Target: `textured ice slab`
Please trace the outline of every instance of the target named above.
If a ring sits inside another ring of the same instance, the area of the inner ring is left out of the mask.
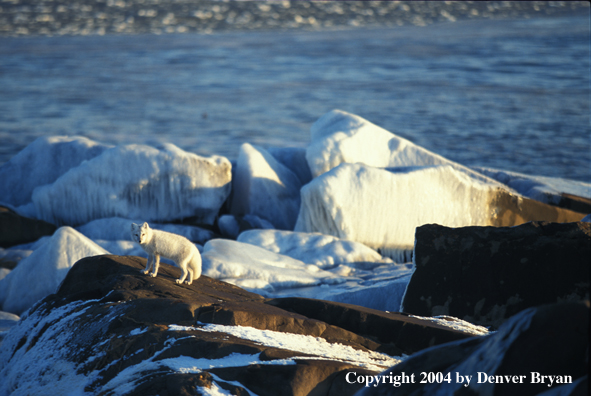
[[[301,187],[300,179],[291,171],[279,162],[264,149],[246,143],[241,146],[238,158],[233,185],[232,214],[239,216],[243,215],[252,214],[269,221],[278,229],[293,230],[299,209],[300,201],[299,191]]]
[[[141,145],[118,146],[105,151],[100,155],[73,168],[50,185],[39,187],[33,192],[33,201],[39,218],[58,225],[65,224],[75,226],[87,223],[98,218],[115,217],[142,218],[146,221],[167,221],[181,218],[194,217],[196,221],[212,225],[219,210],[229,194],[231,175],[231,164],[226,158],[217,156],[205,158],[186,152],[171,144],[165,144],[161,150]]]
[[[214,239],[205,244],[202,255],[203,263],[203,274],[210,277],[228,282],[263,295],[271,295],[275,290],[297,287],[318,285],[323,284],[328,285],[343,282],[343,278],[321,269],[315,265],[306,264],[299,260],[294,259],[287,256],[274,253],[260,247],[236,241],[221,239]]]
[[[409,261],[403,253],[413,250],[415,228],[421,224],[434,223],[455,227],[471,225],[495,225],[494,221],[499,209],[494,203],[494,198],[498,195],[499,187],[473,178],[451,166],[400,168],[394,171],[375,168],[360,164],[343,164],[317,178],[302,188],[302,204],[295,231],[304,232],[317,232],[363,243],[398,262]]]
[[[313,264],[322,268],[330,268],[343,263],[362,262],[391,262],[391,259],[385,259],[374,250],[360,243],[341,239],[331,236],[318,233],[311,233],[271,230],[250,230],[242,233],[238,236],[238,241],[258,246],[275,253],[285,255],[301,261],[307,264]]]
[[[363,163],[374,167],[421,166],[448,164],[456,164],[440,156],[410,142],[358,116],[339,110],[332,110],[316,121],[311,128],[311,142],[307,149],[306,156],[312,175],[316,177],[343,163]]]
[[[20,315],[40,299],[55,292],[71,267],[80,259],[89,256],[108,254],[109,252],[99,246],[75,230],[69,227],[60,227],[52,237],[48,238],[27,257],[20,261],[17,267],[8,274],[5,278],[0,281],[0,304],[1,310]]]
[[[33,191],[36,187],[52,183],[70,169],[77,166],[82,162],[97,156],[112,146],[101,144],[80,136],[71,137],[65,136],[51,136],[38,138],[0,167],[0,201],[16,206],[24,205],[30,202]]]

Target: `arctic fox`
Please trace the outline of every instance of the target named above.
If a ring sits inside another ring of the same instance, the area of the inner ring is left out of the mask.
[[[194,244],[184,237],[179,235],[149,228],[149,224],[145,222],[141,225],[131,223],[131,236],[132,240],[140,244],[143,250],[147,252],[149,256],[146,268],[142,272],[146,275],[152,267],[151,277],[156,277],[159,267],[160,256],[173,260],[183,271],[182,276],[175,282],[181,284],[189,274],[186,284],[190,285],[192,281],[200,277],[202,269],[202,261],[200,253]]]

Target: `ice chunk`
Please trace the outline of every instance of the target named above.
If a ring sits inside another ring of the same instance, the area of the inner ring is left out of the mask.
[[[33,194],[33,200],[38,216],[46,221],[59,225],[65,224],[75,226],[87,223],[98,218],[115,217],[142,218],[146,221],[168,221],[182,218],[193,217],[198,222],[213,224],[220,208],[229,194],[231,175],[231,164],[226,158],[217,156],[205,158],[184,151],[171,144],[165,144],[162,150],[142,145],[118,146],[105,151],[100,155],[73,168],[52,184],[37,188]]]
[[[415,228],[423,224],[434,223],[454,227],[474,225],[485,226],[513,226],[530,220],[551,221],[580,221],[578,214],[545,205],[511,193],[500,187],[499,183],[487,183],[451,166],[397,168],[389,170],[375,168],[360,164],[343,164],[317,178],[301,189],[302,204],[295,231],[304,232],[317,232],[363,243],[398,262],[407,262],[413,248]]]
[[[203,263],[203,274],[207,276],[225,281],[261,294],[265,295],[277,289],[324,284],[342,283],[343,279],[317,267],[286,256],[274,253],[260,247],[236,241],[221,239],[214,239],[205,244],[202,255]]]
[[[285,255],[296,259],[308,264],[313,264],[323,268],[330,268],[342,263],[361,262],[388,262],[390,259],[383,259],[381,255],[374,250],[360,243],[341,239],[331,236],[318,233],[311,233],[271,230],[252,230],[241,233],[237,241],[259,246],[274,253]]]
[[[89,256],[108,254],[109,252],[99,246],[75,230],[69,227],[61,227],[29,256],[21,261],[17,267],[0,282],[0,304],[2,310],[20,315],[40,299],[55,292],[71,267],[80,259]]]
[[[306,148],[293,148],[295,147],[282,148],[272,147],[267,150],[275,159],[294,173],[299,179],[302,185],[306,184],[312,179],[312,175],[306,159]]]
[[[77,166],[84,161],[91,159],[99,155],[111,146],[101,144],[80,136],[71,137],[65,136],[51,136],[49,137],[40,137],[5,163],[0,166],[0,201],[16,206],[24,205],[30,202],[33,191],[36,187],[52,183],[70,169]]]
[[[238,216],[252,214],[269,221],[278,229],[292,230],[298,215],[300,200],[299,190],[302,184],[296,175],[280,163],[264,149],[246,143],[241,146],[238,158],[233,185],[233,192],[231,213]]]
[[[457,165],[448,160],[386,130],[358,116],[339,110],[332,110],[316,121],[311,128],[311,142],[307,149],[306,156],[312,175],[316,177],[343,163],[363,163],[375,167],[418,166],[449,164]]]
[[[218,220],[218,226],[222,235],[229,238],[236,239],[240,232],[240,226],[239,221],[236,216],[230,215],[222,215]]]

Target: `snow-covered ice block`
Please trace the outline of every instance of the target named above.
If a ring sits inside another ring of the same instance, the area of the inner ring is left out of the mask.
[[[299,179],[302,185],[306,184],[312,179],[312,175],[306,159],[306,148],[286,147],[272,147],[267,150],[275,159],[293,172]]]
[[[228,282],[257,293],[267,295],[279,289],[325,284],[341,283],[344,279],[321,269],[317,266],[305,263],[287,256],[274,253],[260,247],[236,241],[221,239],[214,239],[205,244],[202,255],[203,263],[203,274],[210,277]]]
[[[307,149],[306,156],[312,175],[316,177],[343,163],[363,163],[375,167],[419,166],[438,165],[444,164],[461,166],[448,160],[386,130],[358,116],[339,110],[332,110],[316,121],[311,128],[311,142]]]
[[[33,201],[39,218],[55,224],[77,226],[99,218],[114,217],[140,218],[146,221],[168,221],[183,218],[194,217],[196,221],[212,225],[220,208],[228,196],[231,186],[231,164],[226,158],[218,156],[204,157],[186,152],[171,144],[165,144],[161,150],[142,145],[132,145],[118,146],[105,151],[100,155],[73,168],[50,185],[39,187],[33,193]]]
[[[473,225],[485,226],[492,225],[516,225],[501,223],[498,219],[505,221],[506,201],[518,207],[523,200],[520,196],[510,194],[497,183],[486,183],[451,166],[415,167],[408,168],[380,169],[360,164],[343,164],[316,178],[301,189],[302,204],[295,231],[306,232],[317,232],[363,243],[398,262],[405,262],[413,248],[415,228],[423,224],[434,223],[454,227]]]
[[[374,250],[358,242],[343,240],[333,236],[316,233],[311,233],[271,230],[249,230],[240,234],[237,241],[247,243],[258,246],[275,253],[285,255],[301,261],[307,264],[313,264],[323,268],[329,268],[343,263],[362,262],[391,262],[391,259],[385,259]]]
[[[237,162],[233,184],[233,192],[231,213],[238,216],[252,214],[269,221],[278,229],[292,230],[298,215],[300,200],[299,192],[301,185],[299,178],[264,149],[246,143],[241,146]]]
[[[101,144],[80,136],[71,137],[65,136],[51,136],[38,138],[0,167],[0,202],[8,203],[16,207],[29,203],[34,189],[39,186],[51,184],[70,169],[77,166],[84,161],[96,157],[112,146]]]
[[[90,239],[95,240],[108,240],[113,241],[126,240],[130,240],[131,223],[143,224],[143,221],[139,219],[133,220],[117,217],[112,217],[94,220],[75,229]],[[184,236],[191,241],[202,244],[214,237],[213,231],[196,226],[176,224],[168,224],[150,223],[151,228],[168,232]]]
[[[68,227],[61,227],[29,256],[21,261],[18,266],[0,282],[0,305],[2,310],[20,315],[40,299],[56,291],[72,266],[79,260],[85,257],[106,254],[110,253],[72,228]]]

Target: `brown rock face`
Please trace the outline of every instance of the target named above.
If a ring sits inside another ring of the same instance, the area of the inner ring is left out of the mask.
[[[409,284],[403,303],[404,311],[421,316],[451,315],[479,325],[498,327],[505,319],[528,307],[558,302],[588,299],[591,256],[591,223],[544,223],[533,222],[514,227],[474,227],[450,228],[432,224],[418,227],[416,231],[415,261],[416,269]]]
[[[15,366],[29,355],[44,356],[48,341],[59,353],[50,348],[50,366],[74,365],[77,374],[89,377],[84,389],[92,394],[108,394],[114,386],[125,386],[131,395],[171,395],[194,394],[196,388],[220,387],[235,395],[351,395],[363,385],[347,383],[346,374],[352,370],[359,374],[375,374],[393,363],[392,356],[413,352],[435,343],[470,338],[469,334],[444,328],[422,319],[370,310],[354,306],[307,299],[286,299],[268,300],[232,285],[203,276],[189,286],[176,284],[180,269],[163,264],[156,279],[142,274],[146,260],[138,257],[97,256],[82,259],[72,267],[56,294],[49,296],[29,311],[18,325],[30,329],[19,339],[8,337],[2,345],[11,356],[4,369],[0,358],[0,372],[8,370],[6,377],[12,381],[27,377],[40,377],[39,383],[55,381],[55,376],[44,378],[52,369],[36,370],[36,364],[27,367],[32,372],[12,374],[6,367]],[[317,349],[304,350],[291,343],[281,343],[282,338],[299,336],[309,336],[300,343],[315,342],[335,348],[349,347],[351,353],[372,358],[370,365],[352,357],[328,357]],[[268,343],[254,340],[232,330],[243,331],[264,330],[267,337],[277,341]],[[57,334],[70,331],[63,342]]]
[[[51,236],[56,229],[54,225],[41,220],[32,219],[21,216],[10,210],[4,207],[0,207],[0,247],[4,248],[35,241],[44,236]]]

